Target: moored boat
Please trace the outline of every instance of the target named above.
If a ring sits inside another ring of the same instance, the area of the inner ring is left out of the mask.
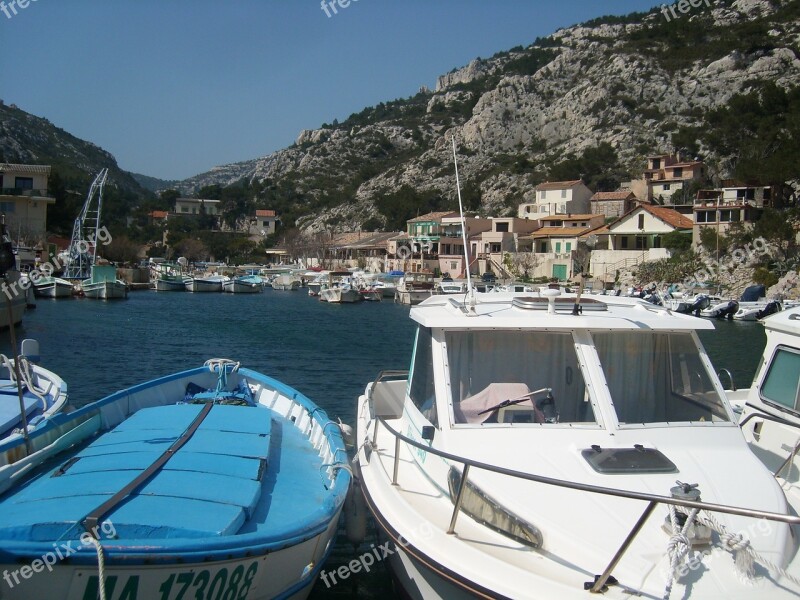
[[[80,285],[81,293],[87,298],[107,300],[114,299],[127,299],[128,289],[127,283],[117,278],[117,273],[116,268],[112,265],[99,265],[95,264],[91,266],[91,275],[89,279],[82,281]]]
[[[351,476],[338,426],[303,394],[269,377],[227,361],[210,361],[206,366],[170,375],[121,391],[68,414],[56,415],[30,435],[31,452],[27,457],[21,440],[0,444],[0,455],[7,464],[0,469],[0,570],[9,576],[0,583],[3,598],[181,598],[187,590],[202,598],[225,597],[255,599],[307,597],[331,546]],[[37,558],[48,561],[48,569],[36,570]],[[26,564],[34,564],[35,576],[25,576]],[[68,554],[57,556],[53,550],[61,548]]]
[[[263,291],[263,281],[261,277],[256,275],[243,275],[245,276],[232,277],[223,282],[222,286],[223,292],[232,293],[259,293]]]
[[[27,339],[22,342],[18,363],[20,387],[17,383],[17,359],[0,354],[0,440],[16,439],[22,437],[24,432],[32,432],[48,418],[64,409],[68,399],[66,383],[56,374],[36,364],[39,359],[39,344],[34,340]]]
[[[49,276],[48,277],[42,276],[31,282],[34,292],[37,297],[48,298],[62,298],[73,296],[74,288],[72,282],[57,277]]]
[[[360,302],[362,298],[357,287],[353,285],[352,274],[350,271],[333,271],[329,273],[328,281],[324,283],[319,293],[319,300],[330,303],[355,303]]]
[[[184,283],[187,291],[198,293],[203,293],[222,292],[223,283],[226,281],[226,277],[218,275],[210,275],[212,276],[198,277],[191,277],[186,279]]]
[[[424,271],[418,272],[406,272],[399,281],[396,288],[396,301],[403,304],[412,305],[418,304],[433,294],[434,284],[434,277],[433,273]]]
[[[387,559],[405,595],[412,598],[586,598],[590,591],[603,591],[606,598],[794,598],[800,593],[798,540],[791,530],[800,523],[783,490],[744,442],[735,416],[695,330],[713,328],[712,322],[672,312],[636,299],[566,295],[557,290],[453,297],[436,295],[410,310],[418,328],[410,372],[381,372],[357,402],[357,474],[365,500],[393,553]],[[787,387],[795,391],[799,368]]]

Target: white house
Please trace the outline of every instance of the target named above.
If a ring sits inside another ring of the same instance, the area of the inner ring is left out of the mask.
[[[537,185],[535,189],[535,197],[533,202],[520,204],[518,208],[518,217],[525,219],[538,219],[544,216],[549,215],[575,213],[588,213],[590,209],[590,199],[594,193],[586,186],[582,180],[573,180],[575,181],[548,182]]]
[[[208,215],[220,215],[220,200],[212,199],[177,198],[175,202],[175,208],[174,213],[178,215],[198,215],[204,212]]]

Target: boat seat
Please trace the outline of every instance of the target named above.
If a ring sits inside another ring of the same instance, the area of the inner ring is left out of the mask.
[[[20,407],[17,387],[8,380],[0,380],[0,433],[9,431],[13,428],[20,425]],[[42,400],[23,387],[23,403],[26,416],[29,416],[42,406]]]
[[[472,395],[453,405],[456,423],[480,424],[488,420],[492,415],[494,411],[481,414],[481,412],[506,400],[520,399],[531,391],[526,383],[492,383],[476,394]],[[531,399],[528,398],[518,404],[522,407],[527,407],[534,411],[535,407]]]

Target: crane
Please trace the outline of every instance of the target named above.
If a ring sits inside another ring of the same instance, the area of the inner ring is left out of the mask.
[[[88,279],[91,275],[91,268],[95,262],[97,250],[97,235],[100,228],[100,219],[104,187],[107,179],[108,169],[104,168],[98,173],[91,186],[85,202],[79,215],[75,220],[70,245],[68,251],[67,263],[64,273],[64,279]]]

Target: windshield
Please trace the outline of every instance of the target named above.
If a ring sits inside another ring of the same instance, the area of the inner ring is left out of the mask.
[[[546,425],[574,423],[597,424],[577,358],[574,344],[571,334],[536,331],[505,331],[447,331],[446,337],[454,420],[456,424],[510,423],[536,423]],[[496,405],[509,401],[502,408]]]
[[[688,333],[657,333],[650,331],[614,332],[592,333],[600,361],[603,368],[618,420],[622,424],[639,424],[673,422],[730,421],[722,400],[715,389],[692,336]]]

